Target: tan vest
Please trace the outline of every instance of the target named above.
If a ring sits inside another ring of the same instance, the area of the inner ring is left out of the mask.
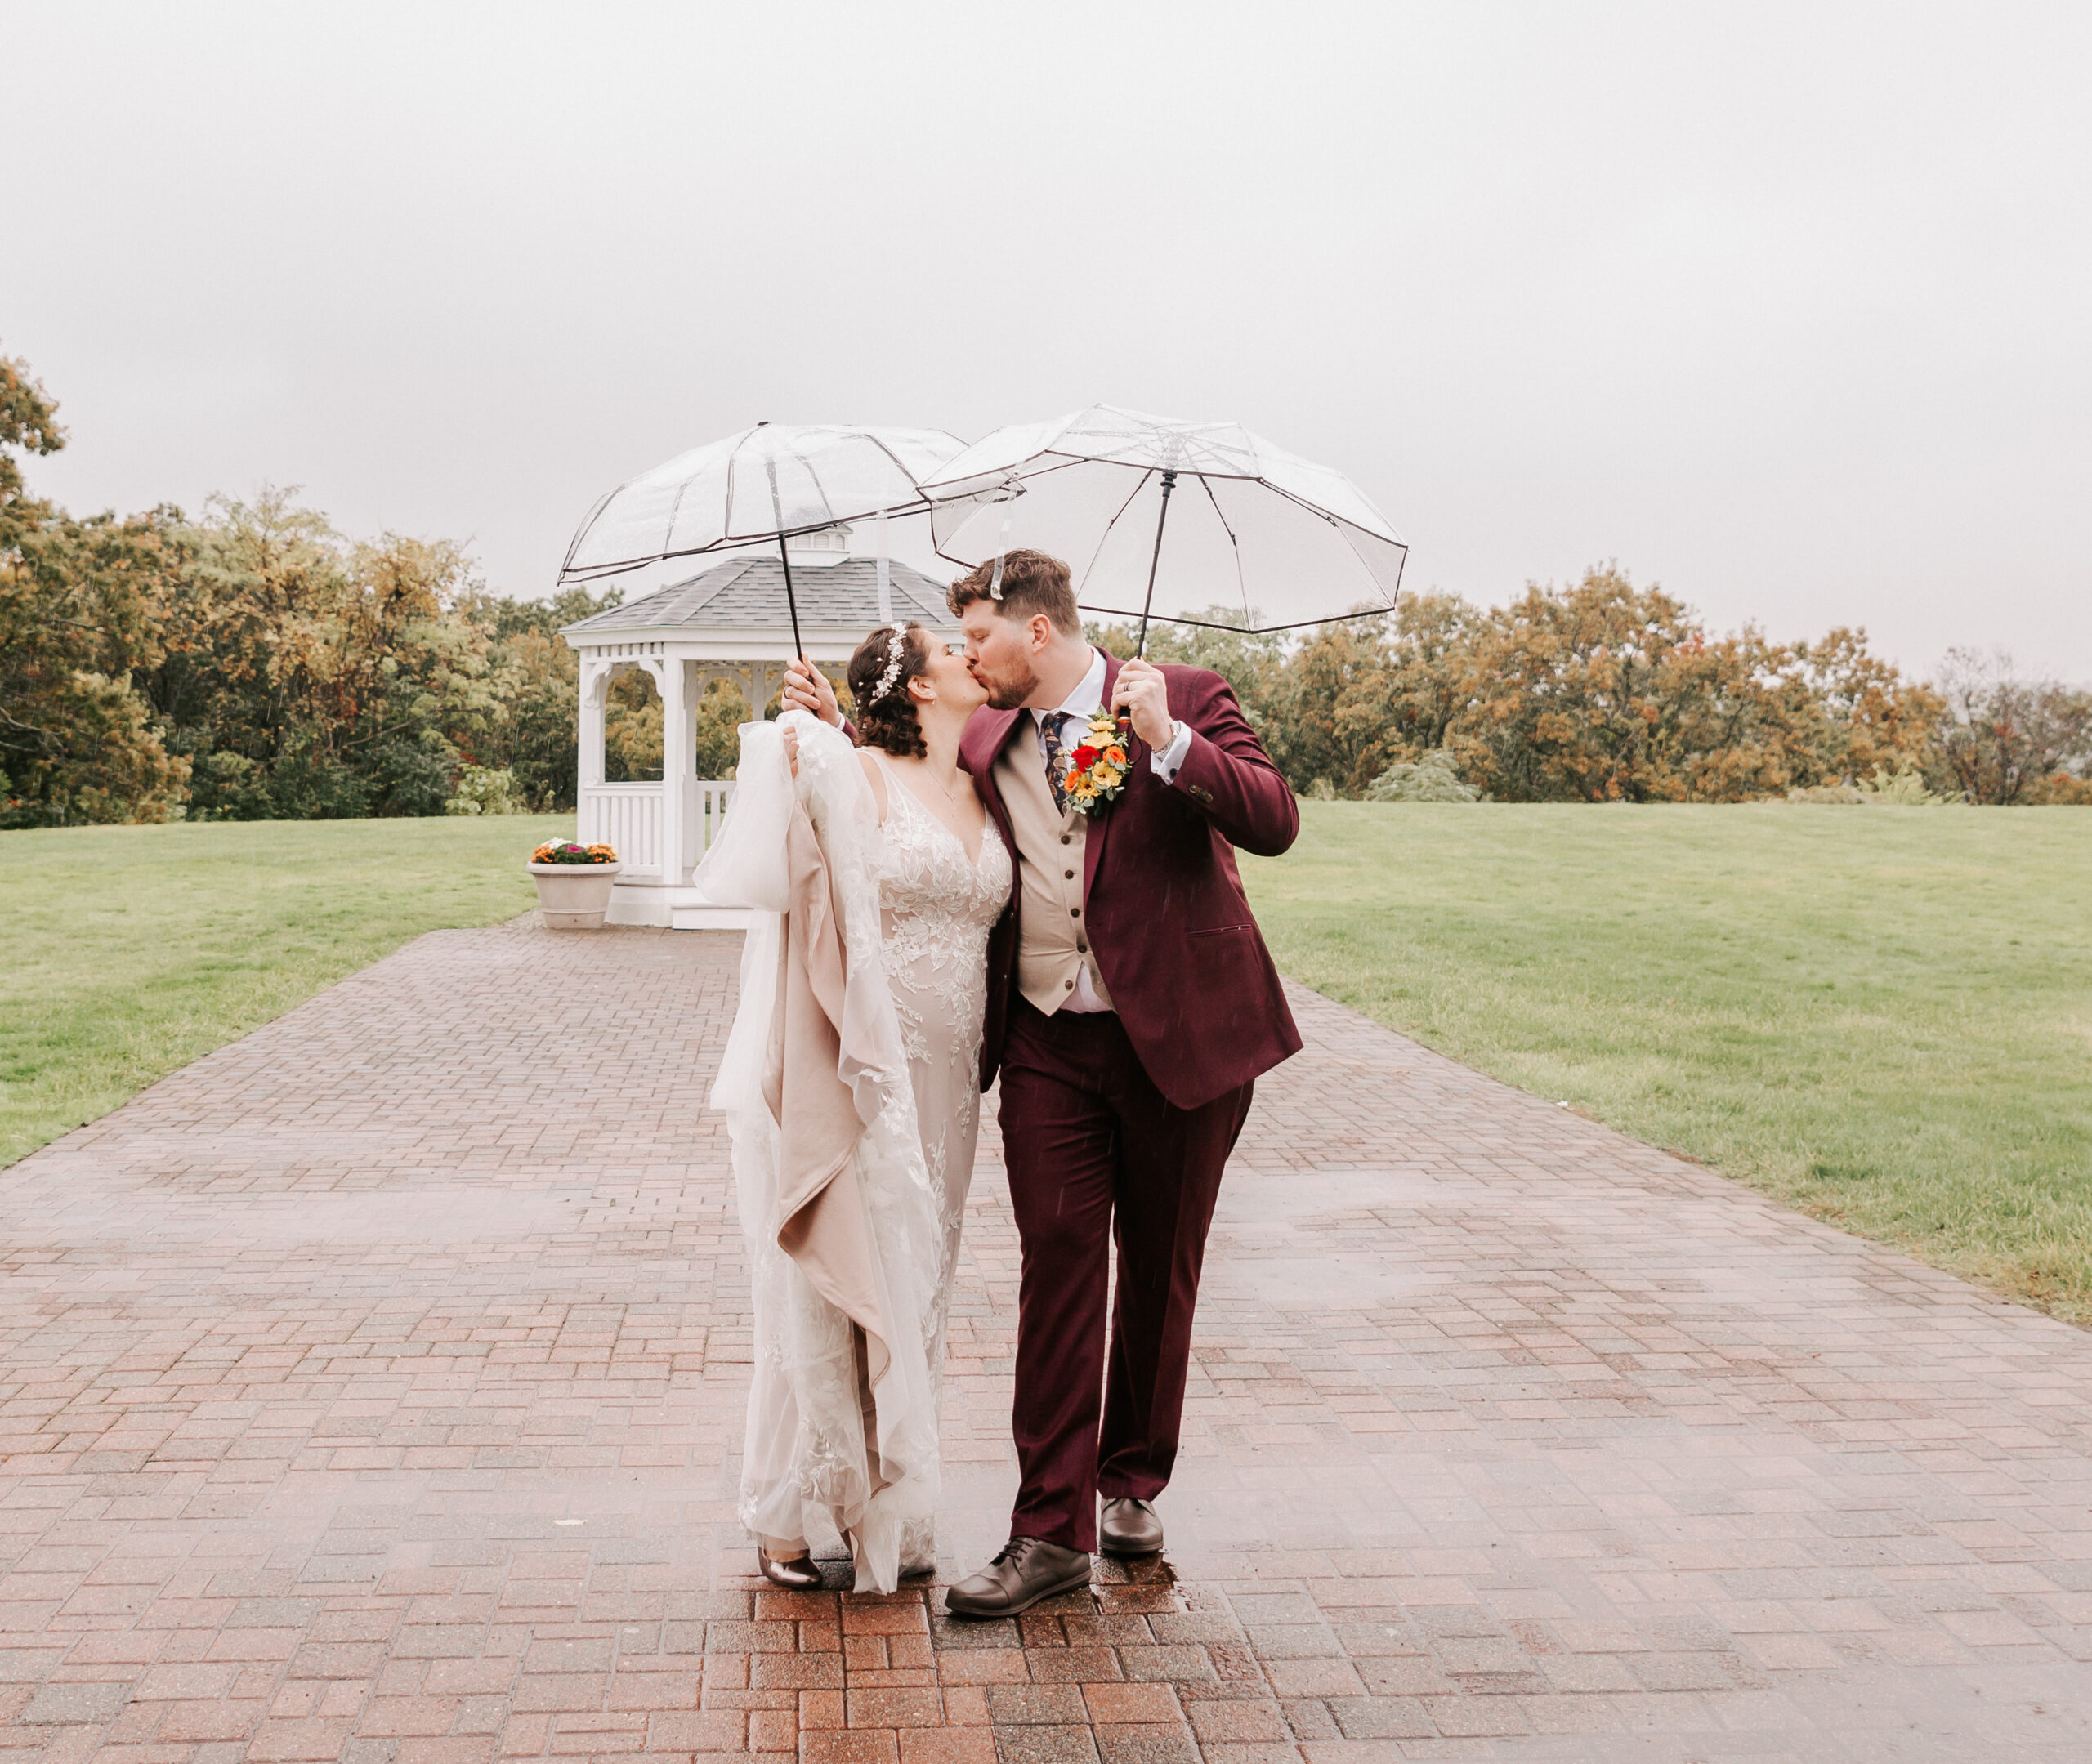
[[[1086,817],[1057,809],[1047,782],[1035,718],[1021,712],[1017,728],[996,761],[995,780],[1011,821],[1018,854],[1021,932],[1017,977],[1020,991],[1040,1012],[1054,1015],[1073,994],[1080,971],[1086,967],[1097,1001],[1110,1008],[1110,997],[1097,964],[1083,916]]]

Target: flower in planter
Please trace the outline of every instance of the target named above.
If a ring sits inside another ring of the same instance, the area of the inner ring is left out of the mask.
[[[531,862],[539,864],[602,864],[617,862],[617,854],[612,846],[606,843],[597,843],[584,846],[571,842],[547,842],[533,851]]]

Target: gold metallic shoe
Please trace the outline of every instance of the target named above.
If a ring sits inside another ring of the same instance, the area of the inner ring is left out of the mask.
[[[758,1547],[758,1562],[764,1578],[776,1586],[790,1590],[818,1590],[822,1585],[821,1575],[808,1554],[782,1561],[771,1556],[760,1543]]]

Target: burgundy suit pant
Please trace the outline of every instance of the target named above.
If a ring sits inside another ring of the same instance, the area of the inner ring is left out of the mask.
[[[1146,1074],[1115,1013],[1044,1014],[1016,998],[1000,1068],[1000,1129],[1022,1255],[1013,1426],[1021,1480],[1011,1531],[1084,1552],[1095,1548],[1097,1496],[1153,1498],[1168,1483],[1178,1448],[1195,1305],[1206,1237],[1225,1165],[1251,1104],[1250,1083],[1194,1110],[1170,1105]],[[1107,1308],[1111,1253],[1116,1245],[1116,1291]]]

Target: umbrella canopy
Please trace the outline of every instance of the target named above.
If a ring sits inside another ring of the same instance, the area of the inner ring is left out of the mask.
[[[599,501],[575,534],[560,575],[561,583],[593,580],[673,558],[775,540],[779,548],[796,654],[803,654],[787,538],[865,517],[919,511],[925,503],[919,485],[963,450],[959,438],[939,430],[835,425],[785,426],[766,422],[682,455],[620,486]],[[880,556],[882,599],[886,589],[883,521]]]
[[[788,426],[766,422],[686,453],[618,487],[597,502],[574,535],[561,574],[561,583],[593,579],[677,556],[741,547],[878,515],[919,511],[924,504],[919,485],[963,452],[963,443],[941,430],[837,425]]]
[[[1369,500],[1343,475],[1287,453],[1234,423],[1184,422],[1102,405],[1048,422],[1004,428],[975,444],[923,481],[938,552],[968,566],[1017,547],[1036,548],[1069,562],[1079,604],[1097,614],[1267,630],[1290,628],[1394,607],[1406,545]]]

